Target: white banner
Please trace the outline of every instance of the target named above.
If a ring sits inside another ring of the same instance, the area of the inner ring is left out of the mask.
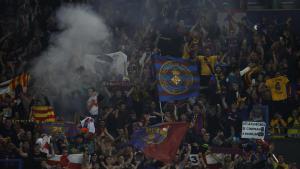
[[[242,126],[242,138],[257,139],[264,139],[265,133],[266,123],[264,122],[257,122],[247,121],[243,121]]]
[[[102,74],[108,75],[106,74],[110,73],[114,75],[123,77],[123,78],[128,76],[128,70],[127,72],[128,65],[127,56],[125,53],[121,52],[114,52],[116,53],[102,54],[87,54],[83,57],[87,58],[82,61],[80,66],[90,71],[94,74],[96,74],[103,76]]]
[[[192,166],[196,166],[200,164],[200,162],[198,154],[190,154],[189,159],[191,163]]]
[[[106,55],[111,57],[113,60],[112,64],[111,65],[111,70],[113,70],[113,71],[116,75],[120,75],[127,77],[128,75],[127,66],[128,68],[127,55],[122,52],[116,52],[114,53],[106,54]]]

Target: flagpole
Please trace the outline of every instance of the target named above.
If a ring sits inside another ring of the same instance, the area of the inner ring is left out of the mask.
[[[163,114],[162,107],[162,105],[160,101],[159,103],[160,109],[160,113]],[[161,119],[162,117],[162,123],[164,120],[164,116],[162,114]]]

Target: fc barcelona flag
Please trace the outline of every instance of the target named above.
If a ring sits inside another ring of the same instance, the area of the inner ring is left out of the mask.
[[[191,97],[197,97],[199,93],[199,89],[200,81],[198,69],[195,63],[190,60],[180,58],[176,58],[168,56],[154,56],[154,65],[156,73],[156,78],[158,81],[158,86],[157,84],[159,95],[159,101],[165,101],[180,100],[185,99]]]
[[[146,156],[167,163],[171,163],[174,159],[181,142],[185,135],[188,129],[188,123],[182,122],[177,122],[173,123],[163,123],[148,127],[141,128],[136,130],[132,135],[131,144],[136,148],[143,151]]]

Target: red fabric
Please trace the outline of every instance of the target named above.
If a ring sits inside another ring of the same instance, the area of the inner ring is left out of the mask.
[[[81,169],[81,164],[77,163],[69,163],[67,167],[69,168],[67,169]],[[48,160],[47,163],[48,164],[52,166],[55,166],[59,164],[61,165],[60,161],[54,161]]]
[[[80,163],[75,161],[73,161],[73,162],[68,159],[68,155],[61,155],[63,156],[59,156],[61,157],[57,159],[51,159],[47,160],[47,164],[51,166],[56,166],[58,165],[68,169],[81,169],[81,161]]]
[[[50,149],[50,145],[47,143],[42,147],[49,150]]]
[[[69,163],[68,168],[69,169],[81,169],[81,164],[75,163]]]
[[[84,133],[88,133],[88,128],[81,128],[81,132]]]
[[[144,154],[147,156],[166,163],[172,163],[172,162],[175,157],[180,144],[186,133],[188,128],[188,123],[185,123],[182,122],[178,123],[164,123],[159,126],[161,128],[169,128],[167,137],[160,143],[158,144],[151,144],[147,145],[144,149]]]
[[[63,167],[67,167],[68,166],[70,162],[67,155],[62,155],[60,159],[60,163]]]

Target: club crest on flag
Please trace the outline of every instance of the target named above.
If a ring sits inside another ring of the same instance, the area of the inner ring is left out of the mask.
[[[168,133],[168,127],[161,128],[157,127],[147,127],[149,128],[145,128],[145,132],[147,133],[145,137],[144,136],[144,141],[148,144],[159,144],[167,137]]]
[[[161,86],[167,93],[171,94],[176,95],[184,93],[190,88],[193,83],[193,76],[191,71],[184,65],[179,62],[171,61],[166,61],[161,67],[159,71],[159,81]],[[190,80],[185,80],[185,79],[189,79]]]
[[[132,135],[130,143],[133,147],[142,151],[147,156],[166,163],[171,163],[176,156],[176,153],[179,147],[181,142],[185,135],[188,128],[189,124],[184,122],[175,122],[173,123],[163,123],[157,124],[153,126],[145,127],[135,130]]]
[[[155,71],[157,82],[157,87],[160,101],[166,101],[181,100],[186,99],[192,97],[196,97],[199,95],[200,79],[197,64],[191,60],[173,57],[171,56],[152,56],[154,69]]]

